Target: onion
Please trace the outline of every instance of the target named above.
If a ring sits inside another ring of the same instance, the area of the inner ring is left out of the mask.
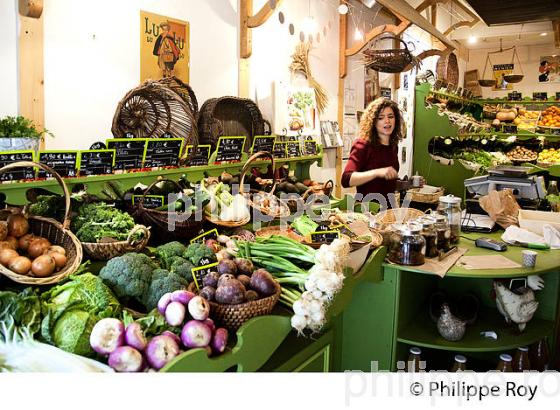
[[[18,245],[18,241],[15,237],[11,236],[8,236],[5,241],[8,242],[10,248],[16,250]]]
[[[51,246],[51,243],[45,238],[38,238],[29,244],[28,253],[31,258],[36,258],[44,254],[47,249]]]
[[[24,215],[20,214],[11,214],[7,220],[7,224],[9,235],[13,236],[18,238],[26,234],[29,230],[29,224],[27,219]]]
[[[34,234],[28,233],[21,237],[18,242],[18,248],[22,251],[26,253],[28,249],[31,242],[37,238],[33,235]]]
[[[34,275],[38,277],[46,277],[52,274],[56,267],[55,260],[49,255],[41,255],[33,260],[31,268]]]
[[[17,256],[19,257],[14,258],[9,265],[8,268],[14,272],[23,275],[27,275],[31,269],[31,262],[28,257],[21,256]]]
[[[11,243],[7,241],[0,241],[0,250],[3,249],[10,249],[15,250],[15,248],[13,248]]]
[[[0,241],[4,241],[7,236],[8,232],[7,227],[7,223],[2,221],[0,221]]]
[[[5,266],[9,266],[12,260],[19,256],[19,254],[14,250],[9,248],[5,248],[0,250],[0,264],[4,265]]]
[[[67,257],[63,254],[57,252],[51,251],[47,251],[46,255],[50,256],[54,260],[56,268],[56,270],[60,270],[61,269],[66,265],[67,261]]]
[[[52,245],[47,249],[47,253],[49,253],[49,254],[53,252],[63,254],[61,255],[66,255],[66,251],[63,247],[56,245]]]

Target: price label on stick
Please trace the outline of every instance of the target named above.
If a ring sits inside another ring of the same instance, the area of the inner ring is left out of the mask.
[[[197,290],[198,290],[202,289],[203,285],[203,278],[209,273],[213,271],[218,264],[218,262],[214,262],[214,263],[209,264],[191,269],[192,274]]]
[[[42,163],[54,169],[61,177],[75,177],[77,174],[77,169],[78,151],[40,151],[38,154],[38,162]],[[51,174],[39,168],[38,178],[52,178]]]
[[[314,243],[324,243],[329,244],[333,242],[334,240],[339,238],[339,231],[317,231],[319,232],[314,232],[310,233],[311,242]]]
[[[161,206],[165,205],[165,196],[161,195],[132,195],[132,203],[133,205],[140,202],[143,202],[143,207],[148,209],[152,209],[161,207]]]
[[[217,227],[213,229],[205,232],[190,240],[190,243],[203,243],[208,239],[217,239],[218,235]]]

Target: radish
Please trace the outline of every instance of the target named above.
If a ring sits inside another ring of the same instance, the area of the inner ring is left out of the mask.
[[[210,311],[210,306],[208,302],[203,298],[199,296],[194,296],[196,297],[192,298],[188,304],[188,310],[193,319],[200,320],[202,321],[208,318]]]
[[[90,344],[94,351],[103,355],[107,355],[113,352],[117,348],[124,344],[124,335],[125,331],[123,323],[119,320],[114,318],[104,318],[97,322],[93,328],[90,337]]]
[[[195,293],[185,290],[177,290],[171,293],[171,301],[174,302],[178,302],[183,304],[183,305],[187,306],[190,301],[191,300],[195,297]]]
[[[165,366],[170,361],[176,357],[179,353],[179,347],[172,337],[161,335],[151,339],[146,348],[146,357],[150,366],[155,369],[158,370]]]
[[[168,292],[163,295],[160,298],[157,304],[158,310],[163,316],[168,305],[171,301],[171,292]]]
[[[212,333],[210,327],[204,323],[200,321],[196,320],[191,320],[186,323],[182,330],[181,335],[181,339],[185,347],[189,348],[204,347],[208,346],[210,342],[212,337]]]
[[[125,336],[125,343],[130,346],[140,351],[144,350],[147,344],[147,340],[141,327],[137,322],[132,322],[126,327]]]
[[[110,355],[108,361],[109,366],[118,372],[140,372],[143,368],[143,359],[142,355],[139,351],[132,347],[128,346],[122,346],[115,349]]]
[[[213,337],[211,341],[211,345],[212,351],[216,356],[224,352],[227,344],[228,338],[228,331],[224,328],[218,328],[215,332]]]
[[[165,317],[168,324],[172,326],[180,326],[183,322],[185,318],[186,312],[185,305],[179,302],[171,302],[167,307],[165,311]]]

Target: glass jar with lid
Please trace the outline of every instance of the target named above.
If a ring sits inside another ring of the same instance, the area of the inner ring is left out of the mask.
[[[429,258],[436,257],[438,256],[439,252],[437,248],[437,242],[436,219],[430,216],[426,216],[417,219],[417,221],[422,227],[421,233],[426,243],[426,247],[425,256]]]
[[[461,221],[461,209],[460,204],[462,199],[453,195],[448,195],[439,197],[439,203],[437,208],[437,212],[446,215],[448,220],[449,225],[451,234],[450,240],[451,244],[456,244],[459,242]]]
[[[461,355],[455,355],[454,359],[454,363],[450,372],[454,372],[465,371],[466,369],[466,362],[467,360],[465,356]]]
[[[500,359],[496,368],[496,370],[503,372],[513,372],[512,365],[512,357],[508,354],[501,354],[500,353],[499,358]]]
[[[388,254],[388,258],[391,262],[403,265],[419,265],[423,264],[425,259],[426,243],[421,233],[422,229],[421,225],[414,223],[407,223],[409,224],[395,225],[393,227],[394,231],[391,235]]]
[[[451,233],[447,218],[444,214],[434,214],[435,221],[436,237],[437,235],[436,244],[437,250],[446,252],[450,249],[451,245]]]
[[[408,356],[406,371],[411,372],[420,372],[425,369],[425,363],[422,367],[421,349],[417,347],[411,347],[409,350],[409,358]]]

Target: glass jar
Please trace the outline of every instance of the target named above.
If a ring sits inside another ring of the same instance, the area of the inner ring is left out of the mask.
[[[528,351],[529,351],[528,347],[524,346],[518,348],[514,356],[512,367],[514,372],[520,372],[532,370],[531,369],[529,357]]]
[[[388,254],[388,258],[391,262],[403,265],[420,265],[424,263],[425,259],[426,242],[421,234],[422,227],[418,224],[411,223],[407,224],[399,225],[394,226],[394,230],[391,235]]]
[[[496,370],[503,372],[511,372],[513,371],[512,366],[512,357],[508,354],[500,354],[499,359],[500,359],[496,368]]]
[[[424,238],[426,245],[425,256],[429,258],[437,257],[439,253],[437,246],[437,233],[435,225],[436,225],[436,219],[431,217],[424,217],[417,220],[421,225],[422,229],[421,233]]]
[[[461,198],[451,195],[448,195],[439,197],[439,203],[437,208],[437,212],[444,214],[447,216],[451,234],[451,244],[453,245],[459,242],[461,222],[461,209],[460,205],[461,201]]]
[[[409,350],[409,358],[408,356],[406,371],[411,372],[420,372],[420,371],[425,369],[425,365],[424,367],[423,365],[424,369],[421,369],[421,349],[417,347],[411,347]]]
[[[455,355],[454,359],[454,363],[453,366],[450,371],[451,372],[465,371],[466,369],[466,362],[467,360],[465,356],[461,355]]]
[[[540,372],[548,370],[549,366],[549,356],[548,347],[545,339],[541,339],[541,340],[534,344],[530,346],[529,353],[530,361],[532,368],[532,370],[536,370]]]
[[[559,195],[559,189],[558,191],[557,181],[553,180],[550,180],[548,186],[547,191],[547,195]]]
[[[436,243],[437,250],[447,252],[451,247],[451,233],[449,225],[446,216],[442,214],[435,214],[436,221],[435,226],[437,238]]]

